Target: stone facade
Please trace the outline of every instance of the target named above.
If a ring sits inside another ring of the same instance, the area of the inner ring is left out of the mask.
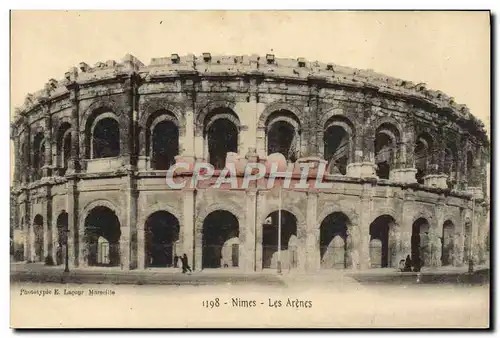
[[[14,241],[23,247],[25,262],[52,260],[60,265],[66,232],[70,266],[114,265],[124,269],[142,269],[153,266],[170,266],[174,256],[185,254],[194,270],[213,267],[239,268],[249,272],[275,267],[279,256],[284,269],[312,272],[332,268],[366,269],[372,267],[395,267],[408,255],[427,266],[466,264],[470,246],[477,264],[489,260],[489,201],[485,195],[490,146],[481,122],[443,93],[426,89],[424,85],[383,76],[372,71],[345,68],[333,64],[255,56],[213,56],[208,53],[198,57],[191,55],[153,59],[148,67],[129,54],[119,62],[100,62],[93,67],[83,63],[67,72],[61,82],[51,79],[42,91],[29,95],[13,121],[11,135],[15,148],[14,186],[12,190]],[[271,152],[281,152],[289,162],[325,162],[329,165],[325,180],[334,184],[332,189],[283,189],[283,234],[276,235],[277,195],[257,183],[246,189],[169,189],[165,183],[166,169],[176,161],[210,161],[217,165],[217,156],[237,163],[264,162]],[[281,236],[281,252],[277,254],[276,237]]]

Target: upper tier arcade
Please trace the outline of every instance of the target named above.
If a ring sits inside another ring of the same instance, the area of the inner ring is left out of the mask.
[[[242,160],[252,154],[259,160],[274,152],[281,152],[289,162],[326,161],[333,179],[374,178],[384,184],[419,184],[426,187],[463,191],[472,188],[485,192],[489,143],[483,123],[472,115],[466,106],[455,103],[454,99],[439,91],[430,90],[422,83],[414,83],[385,76],[370,70],[361,70],[299,59],[280,59],[271,54],[264,56],[215,56],[204,52],[201,56],[173,54],[169,57],[153,58],[148,67],[132,55],[127,55],[120,61],[98,62],[93,68],[84,62],[66,72],[63,80],[51,79],[41,91],[27,95],[23,107],[17,108],[11,132],[16,151],[16,183],[36,182],[43,177],[63,177],[68,174],[97,175],[116,173],[121,168],[151,175],[166,169],[179,157],[209,160],[218,166],[223,165],[228,153],[236,153]],[[225,134],[227,130],[234,133],[231,147],[220,142],[215,145],[210,133]],[[222,119],[229,129],[213,129]],[[173,139],[159,138],[155,141],[155,136],[169,134]],[[101,140],[113,149],[101,150]],[[102,140],[103,135],[111,136],[112,140]],[[167,150],[166,143],[175,145]]]
[[[392,96],[403,97],[409,101],[413,100],[430,107],[438,113],[447,114],[448,118],[462,123],[470,133],[480,136],[487,142],[486,132],[483,123],[472,115],[465,105],[456,103],[453,98],[438,90],[427,89],[425,83],[415,83],[383,75],[370,70],[364,70],[345,67],[330,63],[326,64],[316,61],[308,61],[303,58],[293,59],[276,58],[271,54],[261,57],[257,55],[229,56],[213,56],[209,53],[204,53],[200,56],[191,55],[183,56],[173,54],[169,57],[153,58],[148,66],[133,56],[128,54],[119,62],[112,60],[104,62],[98,62],[92,67],[84,62],[66,72],[63,80],[50,79],[42,90],[26,96],[23,106],[16,109],[15,123],[19,123],[20,119],[41,104],[51,100],[56,100],[68,93],[68,87],[75,83],[84,86],[90,86],[95,83],[138,74],[143,82],[168,81],[180,77],[192,78],[201,77],[228,77],[232,76],[266,78],[275,78],[291,81],[309,83],[315,83],[320,87],[332,87],[339,86],[357,88]]]

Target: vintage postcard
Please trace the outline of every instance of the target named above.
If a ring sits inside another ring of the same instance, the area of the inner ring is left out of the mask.
[[[490,13],[486,11],[394,12],[277,11],[11,11],[11,157],[10,290],[11,328],[490,328]]]

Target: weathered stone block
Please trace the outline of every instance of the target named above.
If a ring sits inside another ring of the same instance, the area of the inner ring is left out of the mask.
[[[376,178],[376,166],[374,163],[368,162],[360,162],[356,163],[351,163],[347,165],[347,169],[346,176],[360,178]]]
[[[424,185],[426,186],[444,189],[448,188],[447,184],[447,180],[448,176],[444,174],[439,174],[435,175],[428,175],[424,177]]]

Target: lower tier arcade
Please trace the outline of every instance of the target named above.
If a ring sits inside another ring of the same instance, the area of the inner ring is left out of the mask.
[[[334,182],[332,190],[309,189],[301,190],[282,189],[281,235],[278,231],[279,193],[274,189],[249,188],[244,190],[197,189],[171,190],[166,188],[164,177],[134,177],[125,175],[120,177],[90,178],[41,185],[21,192],[18,196],[15,213],[14,244],[20,258],[28,262],[64,263],[66,233],[70,267],[107,266],[125,269],[168,268],[174,266],[177,257],[186,253],[190,265],[196,270],[215,268],[241,269],[247,272],[276,268],[280,258],[283,270],[313,272],[325,269],[365,269],[381,267],[398,267],[400,261],[409,255],[415,261],[418,257],[424,266],[433,267],[445,265],[460,266],[467,263],[471,246],[474,263],[484,263],[489,258],[489,216],[486,204],[467,195],[455,195],[409,187],[385,185],[342,179]],[[279,235],[282,249],[278,254]]]

